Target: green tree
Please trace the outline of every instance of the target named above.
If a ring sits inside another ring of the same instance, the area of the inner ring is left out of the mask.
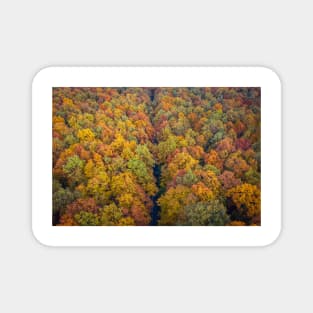
[[[196,226],[224,226],[228,223],[230,219],[226,212],[226,208],[219,200],[213,200],[208,202],[200,202],[187,206],[186,205],[187,225]]]
[[[78,155],[74,155],[74,156],[69,157],[63,167],[63,170],[64,172],[67,176],[70,182],[74,183],[79,183],[83,178],[83,172],[85,161],[80,159]]]

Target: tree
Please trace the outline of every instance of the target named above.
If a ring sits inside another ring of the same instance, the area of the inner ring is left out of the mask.
[[[194,204],[190,205],[186,207],[187,225],[196,226],[224,226],[228,223],[230,219],[226,212],[226,208],[220,201],[216,200],[205,202],[198,202]]]
[[[213,199],[214,198],[214,194],[212,190],[206,186],[203,182],[197,182],[199,183],[195,184],[191,187],[193,194],[197,196],[200,202],[201,201],[208,201]]]
[[[223,161],[220,157],[218,153],[213,149],[212,148],[205,158],[206,165],[207,164],[212,165],[221,170],[222,170],[223,166]]]
[[[54,214],[61,214],[61,216],[64,212],[63,211],[66,207],[67,205],[71,203],[78,198],[79,198],[80,194],[78,191],[71,191],[70,188],[63,188],[59,182],[55,180],[54,179],[53,186],[53,210]]]
[[[100,172],[95,176],[89,179],[87,185],[85,189],[86,195],[90,197],[93,197],[99,205],[103,205],[107,203],[109,199],[111,194],[110,185],[110,179],[106,172]]]
[[[149,149],[146,144],[142,145],[138,145],[136,148],[135,152],[138,158],[145,163],[146,166],[150,168],[154,166],[155,165],[155,161],[152,154],[151,153]]]
[[[90,142],[94,140],[95,139],[95,135],[91,129],[87,128],[85,129],[79,130],[77,134],[77,137],[81,140],[79,141],[86,142]]]
[[[85,199],[78,199],[73,202],[67,206],[64,210],[61,210],[65,213],[61,216],[60,221],[60,225],[66,226],[69,225],[79,225],[79,221],[74,217],[80,218],[80,212],[85,212],[93,214],[97,214],[99,209],[94,199],[92,198],[87,198]]]
[[[133,158],[128,161],[127,166],[130,170],[137,178],[138,182],[143,185],[150,181],[151,179],[146,166],[144,162],[141,160],[137,158]]]
[[[216,149],[216,150],[218,153],[219,157],[223,159],[227,158],[229,154],[235,151],[235,148],[232,139],[228,137],[225,138],[218,142]]]
[[[239,185],[229,190],[225,195],[230,198],[234,205],[236,209],[232,213],[234,217],[242,217],[241,220],[249,222],[255,221],[260,222],[261,206],[260,190],[256,185],[246,184]]]
[[[99,220],[100,225],[109,226],[118,226],[120,222],[123,217],[123,213],[121,208],[117,207],[115,203],[111,203],[111,204],[104,206],[99,215],[100,215]]]
[[[221,183],[224,190],[227,190],[232,188],[241,184],[241,180],[235,177],[234,173],[230,171],[225,170],[222,174],[218,177]]]
[[[185,186],[179,185],[174,188],[170,188],[166,193],[159,198],[158,203],[161,207],[161,211],[159,223],[161,225],[181,225],[185,224],[186,220],[186,214],[184,209],[186,204],[190,201],[193,201],[187,197],[191,194],[191,189]]]
[[[190,168],[188,171],[184,171],[185,174],[183,176],[179,176],[176,178],[177,184],[181,184],[190,187],[198,182],[199,179],[198,178],[193,172]]]
[[[83,211],[78,212],[80,213],[75,214],[74,218],[78,225],[81,226],[98,226],[99,224],[99,218],[97,214],[94,214],[89,212]]]
[[[191,157],[188,153],[189,152],[180,152],[176,154],[169,164],[168,167],[169,174],[170,174],[172,178],[177,172],[178,170],[182,170],[183,169],[187,171],[194,169],[195,169],[196,165],[197,167],[198,161]]]
[[[63,172],[66,174],[69,181],[74,184],[80,182],[83,177],[83,172],[85,161],[80,159],[77,155],[75,155],[70,157],[69,157],[63,167]]]
[[[242,157],[241,153],[238,151],[233,153],[228,157],[228,158],[225,163],[225,168],[226,168],[234,173],[238,178],[243,176],[244,173],[249,170],[249,166],[245,160]]]
[[[161,163],[165,163],[169,155],[174,152],[177,146],[176,141],[174,136],[170,136],[166,141],[163,141],[158,144],[158,150],[157,148],[158,154],[158,158],[160,162]]]
[[[131,172],[124,172],[113,177],[112,180],[111,188],[114,196],[118,196],[124,193],[136,194],[136,180],[134,176]]]

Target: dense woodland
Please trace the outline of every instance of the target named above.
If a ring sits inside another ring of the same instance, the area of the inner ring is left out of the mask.
[[[84,226],[164,225],[197,226],[226,226],[261,225],[260,180],[261,163],[260,144],[260,112],[261,92],[260,88],[53,88],[53,225]]]

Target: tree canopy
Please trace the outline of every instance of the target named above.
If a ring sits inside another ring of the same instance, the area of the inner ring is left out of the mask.
[[[153,212],[158,216],[156,225],[163,226],[226,226],[261,225],[261,188],[260,128],[261,92],[260,88],[217,88],[213,87],[193,88],[73,88],[53,88],[53,225],[74,226],[140,226],[151,225]]]

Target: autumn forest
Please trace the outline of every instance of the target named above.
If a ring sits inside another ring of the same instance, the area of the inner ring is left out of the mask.
[[[166,87],[148,88],[83,88],[55,87],[53,93],[53,201],[52,224],[58,226],[236,226],[261,226],[261,202],[260,198],[261,186],[261,89],[257,87],[236,87],[170,88]]]

